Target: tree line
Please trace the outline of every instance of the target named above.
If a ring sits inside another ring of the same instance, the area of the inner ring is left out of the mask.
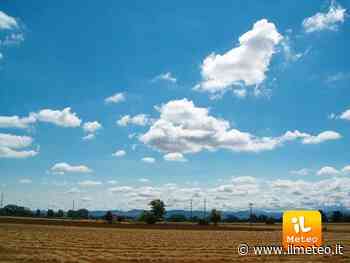
[[[221,212],[215,208],[211,210],[208,215],[205,214],[201,217],[195,216],[191,218],[186,217],[184,214],[173,214],[166,218],[165,219],[166,212],[165,203],[159,199],[154,199],[149,204],[150,210],[144,210],[136,219],[137,221],[149,224],[153,224],[164,221],[171,222],[194,222],[203,225],[211,223],[215,225],[221,222],[228,223],[242,222],[259,223],[273,224],[276,222],[282,222],[282,218],[275,218],[262,215],[257,216],[254,214],[247,218],[242,219],[232,215],[223,218]],[[99,218],[93,218],[87,209],[70,210],[66,211],[60,209],[56,211],[52,209],[44,210],[38,210],[33,211],[26,207],[14,205],[7,205],[0,209],[0,216],[10,216],[27,217],[48,218],[87,219],[104,219],[107,223],[120,222],[127,220],[135,220],[135,219],[129,218],[114,214],[110,211],[107,211],[105,215]],[[319,210],[322,216],[322,222],[332,222],[336,223],[343,222],[350,222],[350,214],[345,214],[340,211],[334,211],[328,216],[321,210]]]

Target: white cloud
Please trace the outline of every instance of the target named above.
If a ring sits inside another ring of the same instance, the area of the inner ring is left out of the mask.
[[[174,76],[173,77],[171,72],[167,72],[162,74],[161,74],[157,76],[152,80],[154,81],[161,80],[168,81],[174,83],[178,82],[177,81],[177,80]]]
[[[342,168],[342,172],[345,174],[349,174],[350,172],[350,165],[348,165]]]
[[[23,150],[23,148],[26,148],[32,145],[33,140],[31,137],[27,136],[20,136],[9,134],[0,133],[0,158],[23,158],[32,157],[38,154],[38,151],[30,150]],[[17,150],[20,149],[22,150]]]
[[[0,146],[5,147],[16,149],[24,148],[29,146],[32,144],[33,140],[31,137],[27,136],[20,136],[9,134],[0,133]]]
[[[232,49],[222,55],[213,53],[204,59],[201,68],[202,82],[195,87],[195,90],[208,92],[212,94],[218,93],[222,93],[228,90],[237,88],[241,89],[247,86],[258,86],[265,80],[272,56],[275,52],[275,48],[283,38],[281,34],[277,30],[274,24],[263,19],[256,22],[251,30],[239,37],[239,46]]]
[[[61,162],[62,163],[57,163],[53,166],[50,168],[51,172],[59,174],[70,173],[89,173],[93,172],[91,169],[84,165],[80,165],[74,166],[67,163]]]
[[[302,142],[304,143],[302,144],[317,144],[330,140],[337,140],[342,138],[342,137],[339,133],[332,131],[324,131],[326,132],[321,132],[321,133],[315,136],[309,135],[305,137],[304,138]]]
[[[24,158],[33,157],[37,155],[38,153],[38,151],[32,150],[22,150],[20,151],[5,147],[0,146],[0,158],[15,158],[20,159]]]
[[[172,153],[169,153],[163,156],[164,160],[169,161],[186,162],[187,160],[188,159],[184,158],[183,154],[176,152]]]
[[[18,28],[18,24],[15,18],[10,16],[5,13],[1,11],[0,12],[0,30],[9,30],[13,29]]]
[[[349,120],[350,122],[350,109],[349,109],[345,111],[338,117],[341,119],[345,120]]]
[[[332,2],[327,13],[323,13],[319,12],[312,16],[305,19],[304,20],[302,24],[306,33],[310,33],[319,31],[328,30],[337,30],[339,25],[340,24],[344,23],[346,15],[346,10],[334,1],[332,1]]]
[[[120,126],[124,126],[124,127],[130,124],[142,126],[145,126],[151,123],[151,121],[147,115],[145,114],[139,114],[134,116],[126,115],[124,116],[117,121],[117,124]]]
[[[37,113],[32,113],[32,116],[36,118],[38,120],[42,122],[46,122],[54,124],[58,126],[65,127],[79,127],[81,123],[81,121],[75,112],[71,112],[71,107],[67,107],[62,110],[57,110],[45,109],[41,110]]]
[[[79,186],[84,187],[88,187],[102,185],[102,182],[98,181],[88,180],[84,180],[86,181],[82,181],[78,183]]]
[[[83,130],[88,133],[94,133],[102,128],[102,126],[99,122],[95,121],[93,122],[85,122],[83,126]]]
[[[287,36],[286,35],[282,41],[281,40],[281,45],[286,62],[293,62],[297,61],[301,58],[309,51],[308,49],[303,53],[299,53],[295,52],[292,46],[290,38]]]
[[[31,179],[23,178],[25,179],[21,179],[20,178],[19,183],[24,184],[31,184],[32,182],[32,180]]]
[[[124,93],[117,93],[109,97],[105,98],[105,100],[104,100],[106,104],[110,104],[114,103],[114,104],[122,102],[126,100],[126,97]]]
[[[102,125],[97,121],[92,121],[94,122],[85,122],[83,125],[83,129],[86,134],[87,132],[87,135],[83,137],[83,140],[90,140],[94,139],[98,130],[102,129]]]
[[[323,132],[315,136],[297,131],[288,131],[280,137],[258,137],[246,132],[239,131],[238,129],[231,129],[228,121],[210,116],[207,108],[196,107],[193,102],[186,99],[179,100],[170,101],[159,108],[160,118],[156,120],[147,132],[139,137],[140,141],[162,152],[171,153],[196,153],[205,150],[214,151],[218,149],[228,149],[237,152],[258,152],[272,150],[279,146],[281,146],[286,142],[301,139],[303,144],[311,144],[320,143],[329,140],[339,139],[341,137],[338,133],[331,131]]]
[[[0,41],[0,45],[6,46],[17,45],[18,45],[24,41],[24,34],[22,33],[12,33],[8,35],[6,35],[4,40]]]
[[[11,116],[0,116],[0,128],[19,128],[23,129],[28,128],[30,124],[34,124],[38,121],[51,123],[63,127],[80,127],[81,121],[75,112],[71,112],[71,107],[67,107],[62,110],[58,110],[44,109],[36,113],[30,113],[27,117]],[[98,122],[87,122],[86,128],[88,129],[94,125],[99,124]]]
[[[117,150],[116,152],[112,154],[112,156],[119,157],[125,156],[126,154],[127,153],[123,150]]]
[[[151,181],[149,179],[145,178],[142,178],[138,179],[139,182],[144,183],[148,183]]]
[[[306,176],[310,174],[311,170],[306,168],[303,168],[299,170],[294,170],[290,171],[290,173],[295,175]]]
[[[142,162],[149,163],[155,163],[155,159],[152,157],[145,157],[141,159]]]
[[[118,184],[118,181],[114,180],[110,180],[108,181],[107,182],[107,183],[113,185]]]
[[[28,128],[30,124],[32,124],[36,122],[36,120],[34,116],[30,115],[31,116],[21,118],[17,116],[0,116],[0,128],[18,128],[23,129]]]
[[[90,133],[92,134],[87,134],[87,135],[82,137],[82,139],[86,141],[87,140],[91,140],[95,139],[96,135],[95,137],[95,134]]]
[[[324,166],[326,167],[322,167],[317,173],[317,175],[332,175],[332,176],[340,174],[340,172],[336,169],[334,167],[328,166]]]

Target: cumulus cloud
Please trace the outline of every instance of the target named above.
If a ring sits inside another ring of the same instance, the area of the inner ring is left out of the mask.
[[[275,24],[265,19],[263,19],[256,22],[251,30],[243,34],[239,39],[239,46],[233,48],[222,55],[213,53],[204,59],[201,68],[202,82],[195,87],[195,90],[207,92],[212,94],[221,93],[231,89],[239,88],[241,89],[247,86],[258,86],[265,80],[267,71],[268,71],[272,56],[275,52],[275,48],[283,38],[281,34],[277,30]]]
[[[24,129],[29,128],[30,125],[35,123],[39,121],[44,122],[51,123],[63,127],[80,127],[81,121],[75,112],[71,112],[70,106],[61,110],[43,109],[38,112],[34,113],[30,113],[27,117],[20,117],[16,115],[12,116],[0,116],[0,128],[15,128]],[[90,123],[86,123],[90,125],[97,122]]]
[[[174,76],[173,77],[171,72],[168,72],[161,74],[155,77],[153,80],[154,81],[162,80],[174,83],[178,82],[177,81],[177,80]]]
[[[319,12],[312,16],[305,19],[304,20],[302,24],[306,33],[310,33],[319,31],[328,30],[337,30],[340,24],[344,23],[346,15],[346,9],[342,7],[334,1],[332,1],[332,2],[327,13],[323,13]]]
[[[88,180],[84,180],[86,181],[82,181],[78,183],[79,186],[84,187],[88,187],[102,185],[102,182],[98,181]]]
[[[173,153],[169,153],[163,156],[164,160],[168,161],[185,162],[188,160],[183,156],[183,154],[176,152]]]
[[[57,163],[51,167],[50,171],[56,174],[75,173],[91,173],[93,172],[91,169],[84,165],[78,165],[74,166],[64,162],[60,162],[62,163]]]
[[[83,137],[83,140],[89,140],[94,139],[98,130],[102,129],[102,125],[97,121],[92,121],[94,122],[85,122],[83,125],[83,129],[86,134],[87,132],[87,135]]]
[[[122,117],[117,121],[117,125],[125,127],[126,126],[130,124],[141,126],[145,126],[151,123],[151,121],[147,115],[145,114],[140,114],[133,116],[133,117],[129,115],[126,115]]]
[[[83,126],[83,130],[88,133],[94,133],[100,129],[102,128],[102,126],[99,122],[95,121],[93,122],[85,122]]]
[[[336,168],[329,166],[324,166],[326,167],[322,167],[318,172],[317,170],[317,175],[330,175],[332,176],[340,174],[340,173]]]
[[[208,209],[213,208],[228,210],[247,209],[247,202],[253,202],[254,206],[262,209],[277,210],[305,208],[305,207],[318,209],[330,205],[341,205],[349,204],[350,180],[348,177],[326,177],[319,181],[276,179],[259,178],[251,176],[234,177],[229,181],[212,187],[208,186],[202,187],[185,187],[174,184],[166,184],[158,186],[121,186],[109,188],[109,191],[118,195],[121,200],[126,200],[131,207],[146,208],[150,200],[157,198],[163,199],[169,209],[181,209],[192,200],[193,209],[202,209],[204,195],[207,200]]]
[[[32,150],[28,150],[22,149],[31,146],[32,142],[33,142],[33,138],[28,136],[19,136],[10,134],[0,133],[0,158],[23,158],[32,157],[38,154],[38,151]]]
[[[28,128],[30,124],[32,124],[36,122],[36,118],[34,116],[30,115],[31,116],[21,118],[21,117],[14,115],[16,116],[0,116],[0,128],[15,128],[24,129]]]
[[[18,28],[18,24],[15,18],[10,16],[5,13],[1,11],[0,12],[0,30],[9,30],[13,29]]]
[[[117,93],[109,97],[105,98],[105,100],[104,100],[106,104],[116,104],[122,102],[126,100],[126,97],[124,93]]]
[[[348,165],[344,167],[343,166],[342,173],[347,174],[349,174],[350,172],[350,165]]]
[[[155,158],[151,157],[145,157],[141,159],[142,162],[149,163],[155,163],[156,159],[155,161]]]
[[[117,150],[116,152],[112,154],[112,156],[119,157],[125,156],[126,154],[127,153],[123,150]]]
[[[81,118],[80,120],[76,113],[72,112],[70,107],[68,107],[61,110],[57,110],[45,109],[41,110],[37,113],[32,113],[32,116],[38,120],[38,121],[51,123],[62,127],[79,127],[81,123]]]
[[[228,121],[210,116],[207,108],[196,107],[193,102],[186,99],[170,101],[159,108],[160,118],[156,120],[147,132],[138,137],[140,141],[162,152],[171,153],[196,153],[205,150],[214,151],[220,149],[228,149],[237,152],[258,152],[272,150],[288,141],[301,140],[303,144],[313,144],[320,143],[325,141],[339,139],[341,135],[332,131],[323,132],[317,135],[311,135],[307,133],[302,133],[297,130],[293,131],[288,131],[280,137],[258,137],[247,132],[243,132],[237,129],[231,129],[230,124]]]
[[[337,140],[342,138],[342,137],[339,133],[332,131],[324,131],[326,132],[321,132],[321,133],[315,136],[309,135],[305,137],[304,138],[302,142],[304,143],[302,144],[317,144],[330,140]]]
[[[349,109],[345,111],[338,117],[341,119],[350,121],[350,109]]]

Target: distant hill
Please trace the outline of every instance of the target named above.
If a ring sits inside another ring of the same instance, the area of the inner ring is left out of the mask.
[[[132,210],[126,211],[116,210],[112,210],[112,213],[121,216],[133,218],[137,218],[142,212],[144,210],[138,209],[134,209]],[[248,210],[246,211],[236,211],[238,212],[230,211],[223,211],[222,213],[223,219],[228,218],[234,216],[239,218],[240,219],[245,219],[249,218],[249,212]],[[281,218],[282,214],[282,212],[269,212],[261,210],[254,210],[254,214],[257,216],[264,215],[278,219],[276,218]],[[184,215],[188,218],[190,218],[191,214],[191,212],[186,210],[168,210],[165,217],[168,218],[174,215],[180,215],[178,214]],[[94,211],[90,211],[90,216],[97,217],[102,217],[107,212],[103,210],[96,210]],[[192,212],[192,216],[200,218],[203,217],[203,211],[195,210],[193,211]],[[208,215],[210,211],[207,211],[207,215]]]

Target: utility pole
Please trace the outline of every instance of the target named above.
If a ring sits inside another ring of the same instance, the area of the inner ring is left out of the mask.
[[[72,209],[74,212],[75,208],[75,200],[73,198],[73,204]]]
[[[204,216],[203,215],[204,218],[202,219],[206,219],[206,199],[205,197],[204,202],[203,212]]]

